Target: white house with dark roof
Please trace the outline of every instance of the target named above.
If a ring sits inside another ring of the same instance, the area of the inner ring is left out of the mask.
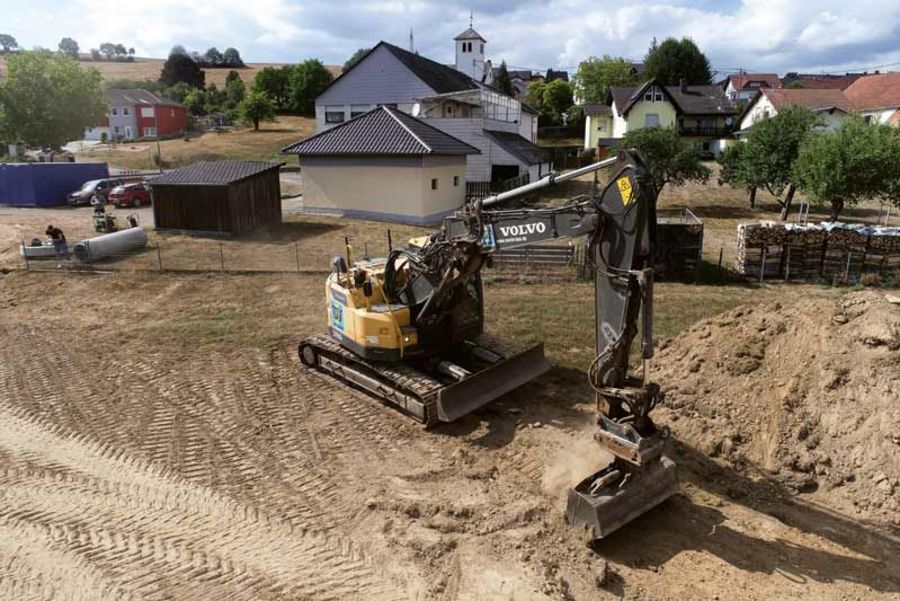
[[[467,182],[491,182],[527,175],[533,181],[550,172],[549,156],[534,143],[537,133],[537,111],[481,82],[481,73],[473,69],[483,55],[484,39],[471,28],[456,38],[457,62],[455,69],[385,42],[381,41],[350,69],[335,80],[316,100],[316,123],[318,132],[341,124],[378,106],[386,106],[422,119],[442,131],[478,149],[480,153],[468,156],[465,177]]]
[[[303,181],[303,210],[355,217],[418,224],[433,224],[461,207],[465,200],[466,158],[480,153],[478,149],[434,127],[426,120],[413,117],[397,109],[381,106],[284,148],[282,153],[298,155]]]

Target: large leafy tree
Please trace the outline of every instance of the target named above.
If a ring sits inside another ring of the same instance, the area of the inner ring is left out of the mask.
[[[222,62],[223,66],[237,68],[245,67],[245,65],[239,52],[235,47],[229,47],[222,53]]]
[[[356,50],[344,64],[342,67],[342,73],[347,71],[358,63],[363,57],[367,53],[372,49],[369,48],[360,48]]]
[[[16,40],[12,35],[0,33],[0,47],[4,53],[13,51],[18,49],[18,44]]]
[[[796,182],[793,166],[798,156],[801,145],[813,127],[821,123],[816,115],[805,107],[796,106],[783,109],[774,117],[764,119],[755,123],[746,138],[746,143],[740,154],[740,163],[738,171],[740,177],[739,186],[753,190],[764,187],[775,198],[780,207],[781,219],[784,220],[788,217],[796,187]]]
[[[636,83],[637,79],[632,63],[622,58],[614,58],[604,54],[602,59],[591,57],[580,63],[574,79],[575,92],[581,101],[585,103],[600,103],[607,104],[611,103],[610,87]]]
[[[59,51],[72,57],[72,58],[77,60],[79,57],[79,45],[73,38],[65,37],[61,39],[59,46]]]
[[[707,85],[712,83],[712,76],[709,62],[707,58],[690,38],[683,38],[679,41],[673,38],[666,38],[656,49],[652,49],[645,58],[644,65],[644,77],[648,79],[653,78],[663,85],[678,85],[682,79],[688,85]]]
[[[254,130],[258,130],[261,121],[275,121],[275,109],[273,101],[264,93],[259,91],[253,90],[245,96],[238,108],[241,119],[245,122],[254,126]]]
[[[525,96],[526,102],[535,108],[540,112],[542,122],[549,124],[558,124],[562,122],[562,118],[574,104],[571,84],[563,80],[558,79],[548,83],[538,81],[530,84]]]
[[[76,61],[66,55],[47,52],[25,52],[7,57],[7,76],[0,84],[0,104],[3,116],[2,128],[10,139],[19,140],[31,146],[55,149],[70,141],[82,138],[86,127],[93,127],[106,114],[106,102],[100,73],[94,68],[81,69]]]
[[[844,120],[840,127],[833,132],[816,132],[807,137],[801,147],[794,169],[794,175],[802,191],[815,203],[831,205],[831,220],[837,220],[845,207],[855,205],[863,198],[890,197],[898,189],[900,149],[897,133],[888,125],[868,124],[860,117],[852,116]]]
[[[106,56],[107,60],[111,60],[114,55],[116,55],[116,45],[110,42],[105,42],[100,45],[99,49],[102,54]]]
[[[658,194],[666,184],[680,186],[689,181],[706,182],[711,171],[701,163],[700,151],[698,147],[682,140],[676,128],[645,127],[628,131],[620,143],[621,148],[634,148],[641,152],[647,161],[650,169],[650,176],[655,192]]]
[[[211,66],[219,66],[223,61],[223,55],[214,47],[212,47],[207,50],[203,56],[205,63]]]
[[[515,96],[515,91],[508,70],[505,60],[501,62],[501,64],[494,85],[500,92],[509,96]]]
[[[193,87],[203,88],[205,81],[205,75],[203,71],[193,59],[185,54],[173,52],[164,63],[159,80],[162,85],[169,87],[174,85],[179,82],[183,82]]]
[[[274,102],[278,110],[285,110],[287,106],[289,85],[289,67],[265,67],[257,73],[254,80],[253,89],[267,94]]]
[[[331,74],[318,59],[308,59],[303,62],[289,67],[287,101],[287,110],[298,114],[309,115],[314,114],[315,98],[324,91],[333,79]]]
[[[236,71],[230,71],[226,79],[225,88],[227,106],[236,107],[244,98],[246,91],[245,84]]]

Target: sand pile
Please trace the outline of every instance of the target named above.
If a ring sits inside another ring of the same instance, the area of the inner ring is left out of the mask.
[[[658,422],[669,425],[680,440],[745,472],[763,471],[802,494],[847,514],[887,526],[900,526],[900,305],[891,303],[882,291],[852,292],[837,300],[814,298],[783,306],[779,303],[737,308],[698,324],[677,338],[661,345],[654,376],[667,392],[665,402],[656,414]]]

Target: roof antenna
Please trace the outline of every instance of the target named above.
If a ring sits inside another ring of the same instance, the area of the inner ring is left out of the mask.
[[[409,39],[409,51],[411,52],[415,52],[414,43],[414,39],[413,30],[414,29],[410,28]]]
[[[470,9],[470,28],[473,28],[473,13]]]

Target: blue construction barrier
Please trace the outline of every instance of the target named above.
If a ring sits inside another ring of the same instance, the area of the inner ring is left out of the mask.
[[[85,181],[108,178],[109,174],[107,163],[0,163],[0,205],[23,206],[36,207],[66,204],[68,194],[80,188]]]

